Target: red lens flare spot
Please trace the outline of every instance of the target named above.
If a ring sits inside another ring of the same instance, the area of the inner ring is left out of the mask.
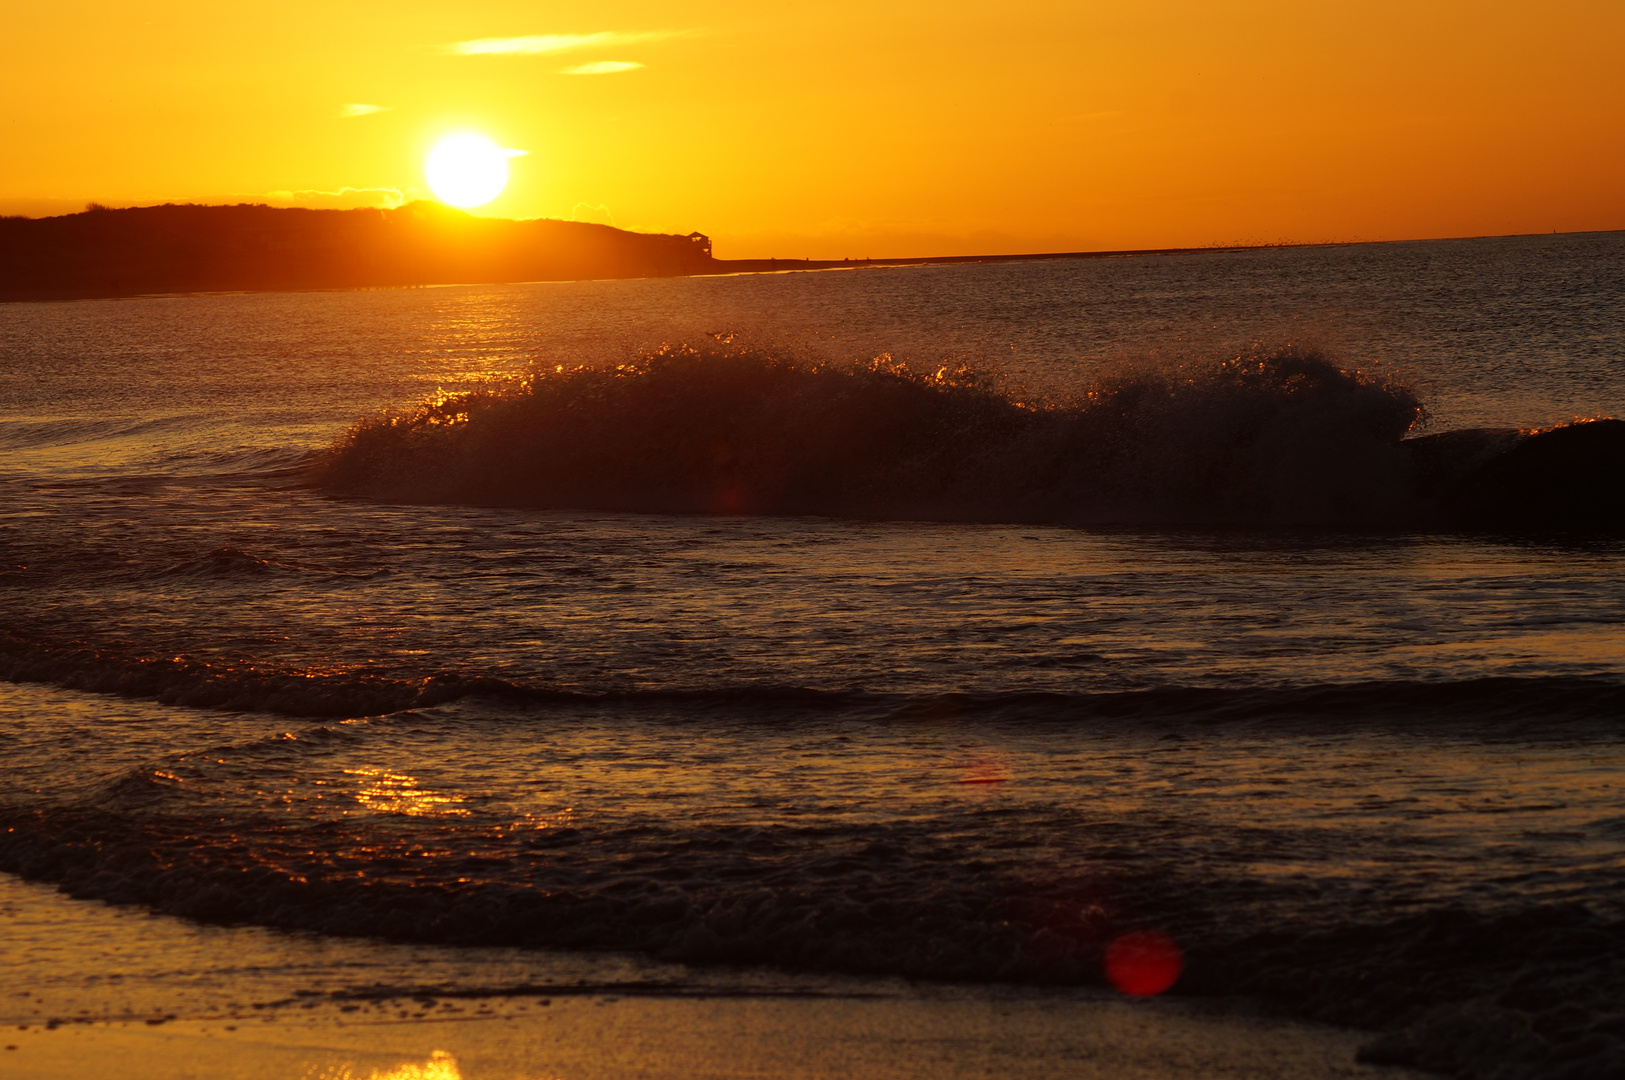
[[[747,513],[749,508],[747,494],[739,485],[727,484],[715,490],[712,500],[714,512],[726,515],[737,515]]]
[[[1169,989],[1179,977],[1183,967],[1182,952],[1169,937],[1159,932],[1141,930],[1123,934],[1111,942],[1105,953],[1105,972],[1111,983],[1124,994],[1140,997],[1157,995]]]

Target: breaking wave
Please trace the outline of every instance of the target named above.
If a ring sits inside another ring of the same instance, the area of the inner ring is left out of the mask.
[[[966,366],[919,374],[886,355],[864,364],[805,363],[723,341],[703,347],[665,346],[622,366],[539,369],[512,383],[441,397],[411,411],[363,419],[317,463],[313,480],[332,493],[389,501],[681,513],[813,514],[861,518],[1049,522],[1089,525],[1244,525],[1367,528],[1619,529],[1625,481],[1625,423],[1601,419],[1543,432],[1473,431],[1406,439],[1425,413],[1413,390],[1381,375],[1343,367],[1319,350],[1287,345],[1200,363],[1148,365],[1102,377],[1073,401],[1032,405],[1001,391],[994,380]]]

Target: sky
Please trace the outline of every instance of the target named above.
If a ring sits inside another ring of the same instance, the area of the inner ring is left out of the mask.
[[[429,196],[423,162],[438,137],[472,131],[514,151],[508,188],[476,214],[598,221],[636,230],[709,234],[720,258],[857,258],[1391,239],[1625,228],[1625,12],[1621,0],[1330,2],[1132,0],[761,3],[757,0],[609,0],[597,4],[463,0],[453,3],[286,0],[277,5],[89,0],[8,0],[0,52],[0,214],[71,213],[92,200],[115,206],[185,201],[338,207],[393,204]]]

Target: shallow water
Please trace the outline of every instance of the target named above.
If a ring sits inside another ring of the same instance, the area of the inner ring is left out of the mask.
[[[1619,1000],[1625,985],[1625,799],[1618,790],[1625,694],[1625,542],[1595,537],[1121,528],[541,511],[340,500],[308,486],[303,468],[360,417],[537,364],[624,360],[655,344],[730,330],[781,352],[849,360],[888,350],[916,365],[995,361],[1030,393],[1061,397],[1139,355],[1213,357],[1219,342],[1312,335],[1352,367],[1383,370],[1420,388],[1434,429],[1548,424],[1625,410],[1625,236],[1610,234],[737,278],[166,299],[0,307],[0,493],[0,658],[17,685],[3,688],[0,869],[191,918],[456,946],[628,952],[675,962],[764,964],[778,970],[1068,986],[1100,984],[1102,949],[1120,932],[1153,927],[1185,951],[1179,994],[1252,994],[1317,1017],[1396,1030],[1382,1054],[1474,1075],[1546,1075],[1559,1054],[1605,1073],[1621,1060]]]

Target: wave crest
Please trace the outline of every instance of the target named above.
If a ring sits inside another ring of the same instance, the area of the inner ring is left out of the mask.
[[[315,483],[335,493],[409,503],[453,503],[645,512],[811,514],[865,518],[1048,522],[1079,524],[1302,525],[1369,528],[1496,524],[1478,489],[1471,516],[1455,522],[1449,505],[1487,465],[1476,455],[1481,443],[1415,446],[1424,440],[1402,441],[1425,413],[1411,388],[1378,374],[1343,367],[1322,351],[1294,345],[1257,346],[1218,360],[1144,365],[1107,374],[1070,402],[1034,406],[1000,390],[995,379],[966,366],[919,373],[886,355],[864,363],[808,363],[722,340],[713,344],[665,346],[617,367],[562,367],[358,422],[315,466]]]

